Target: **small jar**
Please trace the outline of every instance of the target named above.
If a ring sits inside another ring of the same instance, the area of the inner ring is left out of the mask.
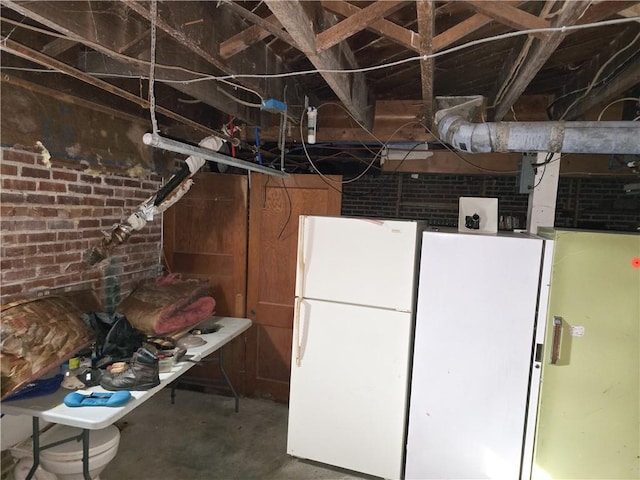
[[[174,364],[172,356],[166,356],[162,354],[160,354],[156,357],[158,357],[159,369],[159,373],[166,373],[170,372]]]

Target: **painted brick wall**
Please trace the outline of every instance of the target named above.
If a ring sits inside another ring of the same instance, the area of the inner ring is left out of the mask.
[[[499,216],[512,216],[516,227],[526,228],[528,195],[517,193],[517,181],[515,176],[485,176],[463,175],[421,174],[414,178],[408,173],[366,176],[356,182],[343,185],[342,214],[349,216],[367,216],[393,218],[405,218],[426,220],[432,225],[457,227],[458,197],[463,196],[482,196],[499,198]],[[556,227],[587,228],[603,230],[635,231],[640,225],[640,196],[625,196],[622,185],[633,182],[629,177],[623,178],[602,177],[590,178],[576,178],[562,177],[559,182],[556,216]]]
[[[157,277],[160,267],[162,223],[159,217],[131,236],[128,242],[118,247],[112,256],[94,267],[86,267],[82,255],[89,248],[100,243],[103,231],[109,231],[113,225],[127,218],[137,206],[161,186],[161,177],[155,174],[143,180],[124,175],[106,173],[96,176],[83,173],[80,165],[75,169],[57,166],[54,158],[50,169],[45,166],[40,152],[17,148],[2,148],[0,160],[1,197],[0,202],[0,302],[4,304],[18,299],[31,298],[51,290],[89,288],[97,293],[107,311],[111,311],[141,279]]]

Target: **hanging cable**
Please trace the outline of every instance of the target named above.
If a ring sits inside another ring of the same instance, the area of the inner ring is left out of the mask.
[[[222,94],[229,98],[238,104],[253,108],[261,108],[262,105],[249,102],[242,100],[227,92],[219,87],[218,86],[217,91]]]
[[[625,101],[634,101],[640,103],[640,97],[623,97],[625,98],[618,99],[613,101],[604,107],[600,113],[596,121],[600,121],[604,113],[608,108],[617,103]]]
[[[152,126],[152,131],[154,135],[158,135],[158,126],[155,111],[155,96],[154,89],[155,71],[156,49],[156,31],[157,9],[157,0],[152,0],[151,5],[151,41],[150,52],[149,75],[149,107]]]
[[[618,56],[629,48],[634,45],[636,41],[640,38],[640,33],[638,33],[634,39],[630,43],[610,57],[599,69],[594,77],[583,94],[572,102],[566,109],[560,118],[560,121],[564,119],[572,108],[581,100],[588,95],[594,86],[600,75],[609,64]]]
[[[472,41],[428,55],[413,56],[389,63],[354,69],[317,69],[269,74],[236,74],[219,76],[207,74],[183,67],[163,64],[155,64],[157,68],[182,71],[199,77],[185,80],[163,80],[164,83],[175,83],[186,84],[203,81],[212,80],[224,82],[230,80],[255,78],[260,79],[292,77],[320,73],[331,73],[344,74],[366,72],[384,69],[415,61],[421,61],[446,55],[481,44],[518,36],[538,33],[565,32],[640,21],[640,16],[635,16],[608,20],[578,25],[554,27],[547,27],[532,29],[520,30],[483,38]],[[77,35],[64,35],[17,22],[3,17],[2,21],[48,35],[75,41],[104,52],[105,47],[97,43],[85,39]],[[127,61],[145,65],[149,65],[150,62],[109,50],[109,55],[114,57],[123,59]],[[254,91],[242,86],[232,83],[232,85],[256,93]],[[138,75],[130,75],[129,78],[138,78]]]

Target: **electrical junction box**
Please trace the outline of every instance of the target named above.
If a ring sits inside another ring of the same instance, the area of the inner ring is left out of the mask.
[[[524,153],[520,162],[519,175],[518,173],[519,189],[519,193],[524,194],[532,193],[534,188],[535,174],[534,166],[537,161],[537,154]]]

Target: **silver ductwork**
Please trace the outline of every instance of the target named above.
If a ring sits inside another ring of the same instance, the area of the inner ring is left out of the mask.
[[[640,154],[640,122],[628,121],[583,121],[565,122],[561,121],[535,122],[494,122],[472,123],[471,119],[484,102],[482,95],[472,97],[439,97],[435,100],[440,108],[436,113],[434,119],[441,140],[459,150],[472,153],[483,152],[549,152],[601,154]]]

